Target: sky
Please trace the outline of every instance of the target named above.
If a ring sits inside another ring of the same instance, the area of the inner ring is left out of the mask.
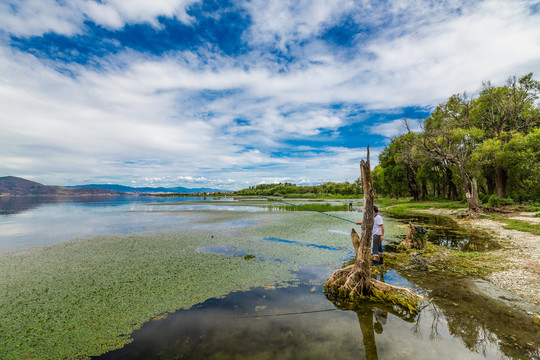
[[[360,176],[359,161],[364,158],[369,144],[372,167],[376,165],[378,155],[393,138],[404,132],[403,119],[409,119],[412,130],[419,131],[419,122],[453,94],[466,92],[474,97],[485,80],[501,86],[510,75],[540,74],[540,1],[519,0],[453,1],[421,0],[372,1],[333,0],[1,0],[0,5],[0,176],[17,176],[49,185],[105,184],[113,183],[131,186],[179,186],[235,190],[262,183],[289,182],[305,185],[356,180]]]

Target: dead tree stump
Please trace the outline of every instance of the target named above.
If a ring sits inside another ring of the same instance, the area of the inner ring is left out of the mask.
[[[351,238],[353,246],[355,250],[356,258],[355,263],[344,268],[336,270],[333,274],[327,281],[324,286],[326,296],[331,300],[340,302],[345,301],[350,301],[355,302],[364,299],[370,299],[393,303],[404,307],[412,312],[416,312],[420,297],[412,292],[408,289],[393,286],[371,278],[371,246],[372,230],[374,221],[373,210],[374,199],[373,194],[373,186],[370,172],[369,151],[368,146],[367,157],[367,161],[362,160],[360,164],[364,196],[364,206],[362,228],[360,237],[353,228],[351,232]]]
[[[397,248],[406,250],[411,249],[421,249],[425,247],[426,243],[425,237],[423,233],[419,233],[414,225],[410,221],[408,227],[408,232],[405,240],[400,243]]]

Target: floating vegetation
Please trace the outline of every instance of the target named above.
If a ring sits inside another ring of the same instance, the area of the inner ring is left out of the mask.
[[[103,236],[68,242],[44,248],[37,248],[18,255],[3,255],[0,259],[0,359],[51,359],[74,358],[83,359],[120,347],[131,341],[129,335],[154,316],[193,306],[209,298],[223,296],[233,291],[247,290],[255,286],[283,286],[295,277],[278,262],[245,261],[240,257],[227,256],[196,252],[197,246],[214,244],[220,240],[200,232],[185,233],[171,232],[109,237]]]

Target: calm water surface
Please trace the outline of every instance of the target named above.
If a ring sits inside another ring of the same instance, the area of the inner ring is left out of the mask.
[[[93,235],[114,234],[127,234],[139,232],[167,230],[183,230],[196,215],[181,214],[180,210],[191,211],[195,210],[206,211],[257,211],[257,207],[223,205],[234,201],[231,198],[193,197],[166,197],[131,196],[58,198],[54,197],[24,197],[0,197],[0,251],[20,249],[25,247],[50,245],[55,243]]]

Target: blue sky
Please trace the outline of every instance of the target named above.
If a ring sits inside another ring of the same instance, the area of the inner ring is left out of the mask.
[[[402,118],[410,118],[413,129],[418,129],[417,120],[427,117],[433,108],[453,94],[465,91],[474,96],[485,79],[501,85],[510,75],[540,74],[540,10],[539,1],[450,1],[254,0],[244,1],[152,0],[5,0],[0,3],[0,176],[19,176],[47,184],[117,183],[134,186],[176,186],[239,189],[255,184],[288,181],[300,184],[352,181],[359,177],[359,160],[365,157],[367,144],[372,149],[372,164],[391,138],[403,132]]]

